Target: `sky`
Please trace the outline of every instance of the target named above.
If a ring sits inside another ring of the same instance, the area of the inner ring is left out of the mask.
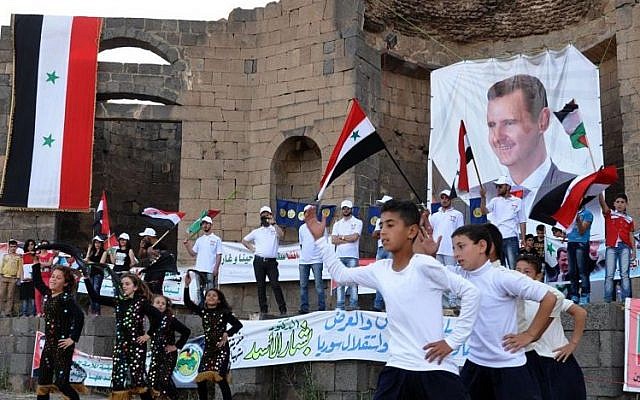
[[[229,12],[238,7],[248,9],[265,6],[269,1],[265,0],[132,0],[60,0],[56,1],[46,0],[2,0],[0,6],[0,25],[10,25],[10,14],[78,15],[84,16],[119,17],[128,17],[168,19],[203,20],[216,20],[228,17]]]

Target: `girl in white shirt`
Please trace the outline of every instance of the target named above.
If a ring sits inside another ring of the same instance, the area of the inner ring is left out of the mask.
[[[571,315],[574,320],[574,329],[570,341],[565,337],[559,314],[555,316],[549,326],[538,340],[530,345],[526,350],[527,365],[532,373],[537,377],[544,400],[586,400],[586,391],[583,373],[573,354],[581,339],[585,327],[587,314],[586,310],[565,298],[561,309]],[[542,269],[537,258],[529,256],[521,256],[516,263],[516,270],[521,273],[535,280],[542,281],[543,277]],[[519,317],[525,324],[529,322],[538,309],[538,303],[525,300],[524,305],[519,311]]]

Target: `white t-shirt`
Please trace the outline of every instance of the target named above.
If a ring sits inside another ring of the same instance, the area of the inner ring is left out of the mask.
[[[507,198],[500,196],[492,198],[487,205],[487,209],[491,215],[490,214],[490,219],[493,224],[498,227],[504,239],[505,238],[518,237],[519,233],[519,223],[526,223],[526,218],[523,205],[521,199],[512,195]]]
[[[502,343],[504,335],[518,333],[517,300],[522,299],[540,302],[548,291],[545,285],[531,279],[525,275],[513,270],[509,270],[503,267],[495,267],[488,261],[483,266],[473,271],[466,271],[458,266],[448,266],[449,269],[463,276],[481,290],[481,303],[476,323],[467,343],[470,348],[469,360],[479,365],[495,368],[523,366],[526,362],[524,349],[514,353],[504,350]]]
[[[302,264],[307,264],[322,263],[322,253],[320,248],[315,245],[315,240],[313,236],[305,223],[299,227],[299,241],[301,249],[299,263]]]
[[[217,235],[210,233],[211,234],[201,236],[196,240],[192,249],[197,255],[195,269],[198,271],[209,273],[218,273],[215,271],[216,259],[217,255],[223,253],[222,245],[222,241]]]
[[[430,215],[429,220],[433,228],[433,237],[435,238],[442,237],[440,245],[437,252],[438,255],[454,256],[453,247],[451,235],[455,230],[464,224],[464,217],[461,212],[451,207],[445,210],[441,207],[437,212]]]
[[[255,249],[255,255],[265,258],[277,258],[278,252],[279,239],[275,227],[271,225],[267,227],[262,226],[252,231],[242,239],[254,243]]]
[[[528,346],[527,351],[533,349],[539,356],[554,358],[555,354],[553,350],[563,346],[569,342],[565,335],[563,327],[561,322],[560,313],[555,310],[551,313],[552,321],[540,338],[535,342]],[[528,301],[524,301],[524,311],[523,320],[530,324],[539,308],[539,303]],[[566,312],[575,303],[564,298],[560,303],[559,311]]]
[[[340,261],[330,245],[322,238],[315,242],[322,248],[323,262],[328,269],[333,279],[341,285],[356,284],[374,288],[384,296],[387,312],[389,341],[388,346],[389,357],[386,365],[412,371],[444,370],[458,375],[458,366],[449,358],[445,358],[441,364],[425,360],[424,345],[444,339],[454,351],[464,343],[472,331],[479,305],[480,291],[463,278],[449,271],[430,256],[415,254],[404,269],[398,272],[392,270],[393,260],[387,259],[378,261],[365,267],[347,268]],[[461,313],[457,320],[455,331],[445,338],[443,330],[442,295],[446,291],[451,291],[461,298]]]
[[[332,236],[347,236],[356,233],[361,235],[363,225],[361,220],[353,216],[347,219],[342,218],[334,223],[332,231]],[[359,239],[354,242],[347,243],[336,245],[336,254],[340,257],[344,257],[359,258]]]

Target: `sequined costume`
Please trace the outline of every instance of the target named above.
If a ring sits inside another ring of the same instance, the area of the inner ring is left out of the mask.
[[[140,344],[135,339],[145,334],[144,327],[144,316],[148,317],[151,326],[146,333],[151,337],[156,333],[163,315],[150,304],[149,300],[135,293],[132,297],[125,297],[122,293],[118,279],[114,279],[114,288],[117,297],[106,297],[98,295],[93,288],[89,279],[85,277],[84,281],[89,297],[94,301],[103,305],[115,307],[116,333],[113,355],[112,387],[111,400],[129,399],[132,394],[138,394],[143,398],[152,398],[148,392],[148,387],[145,375],[146,343]]]
[[[73,293],[65,291],[54,296],[49,288],[42,280],[40,264],[34,264],[32,271],[34,286],[43,294],[43,304],[45,323],[45,343],[41,355],[38,373],[38,387],[36,392],[39,399],[46,399],[51,392],[61,391],[66,398],[79,398],[69,384],[70,372],[75,345],[79,340],[84,323],[84,314],[75,301]],[[71,338],[75,344],[63,349],[58,347],[59,340]]]
[[[183,324],[173,316],[165,313],[161,321],[160,326],[156,334],[152,337],[151,346],[152,355],[149,370],[149,382],[153,390],[155,395],[166,397],[170,399],[177,399],[177,391],[171,375],[176,365],[178,352],[185,344],[191,333],[190,329]],[[164,348],[168,345],[175,345],[179,350],[167,353]],[[180,338],[176,343],[175,332],[180,333]]]
[[[200,363],[198,371],[199,372],[194,381],[199,382],[208,380],[218,382],[226,378],[230,369],[230,348],[228,342],[221,347],[216,346],[226,331],[228,337],[232,336],[242,328],[242,324],[231,312],[214,308],[207,308],[201,307],[192,302],[190,298],[188,289],[185,289],[184,294],[185,306],[201,317],[205,339],[205,348]],[[228,324],[232,325],[230,330],[226,329]]]

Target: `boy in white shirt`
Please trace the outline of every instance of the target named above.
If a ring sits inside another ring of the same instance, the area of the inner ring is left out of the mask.
[[[317,221],[314,207],[305,212],[305,222],[322,250],[324,264],[334,279],[340,283],[356,283],[379,290],[385,298],[389,331],[389,359],[379,378],[374,399],[411,399],[448,400],[467,399],[466,392],[458,375],[458,367],[448,356],[453,350],[463,344],[470,333],[475,322],[479,299],[478,290],[471,284],[445,268],[432,257],[414,253],[412,247],[419,230],[419,212],[415,204],[407,201],[390,200],[382,206],[382,223],[381,238],[385,249],[393,254],[393,259],[379,260],[365,267],[347,268],[340,262],[332,248],[321,239],[326,223]],[[461,311],[454,332],[445,339],[443,332],[442,295],[444,291],[452,291],[461,298]]]
[[[489,260],[489,256],[492,239],[486,227],[479,225],[466,225],[457,229],[452,235],[455,256],[459,266],[447,268],[463,276],[481,290],[482,296],[477,321],[467,343],[470,349],[470,353],[461,371],[461,378],[469,393],[472,400],[510,400],[516,398],[520,400],[537,400],[541,399],[539,386],[526,366],[525,347],[540,337],[556,304],[556,296],[544,286],[516,272],[501,267],[495,268]],[[541,304],[527,330],[517,334],[517,299],[533,300]],[[428,253],[435,243],[430,234],[430,228],[426,216],[422,217],[420,233],[415,245],[419,252]]]
[[[539,382],[543,400],[586,400],[586,390],[583,372],[573,354],[582,337],[586,323],[587,311],[575,304],[571,300],[563,299],[561,307],[551,315],[553,320],[539,339],[526,348],[527,365],[529,369]],[[543,281],[542,267],[537,257],[521,256],[516,260],[516,270],[521,273],[537,281]],[[531,301],[525,301],[522,307],[518,309],[518,326],[527,326],[537,311],[539,304]],[[574,329],[571,339],[567,341],[560,318],[560,311],[566,312],[574,318]]]

